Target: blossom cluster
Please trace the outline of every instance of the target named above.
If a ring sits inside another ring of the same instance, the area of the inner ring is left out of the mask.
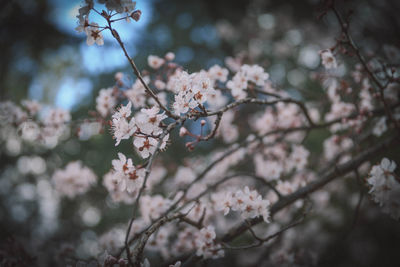
[[[211,80],[205,72],[202,72],[189,74],[185,71],[177,70],[173,76],[169,80],[166,87],[175,93],[173,107],[175,114],[179,115],[187,112],[199,106],[204,104],[210,96],[215,94],[215,90]]]
[[[96,44],[100,46],[104,45],[104,39],[102,33],[105,27],[101,27],[96,23],[89,21],[89,16],[94,7],[94,0],[86,0],[83,6],[79,8],[79,14],[77,15],[78,21],[78,25],[75,29],[79,32],[84,32],[87,37],[86,43],[90,46],[96,43]],[[128,22],[131,18],[137,21],[140,19],[141,11],[139,10],[135,10],[136,2],[131,0],[97,0],[101,4],[105,4],[105,6],[111,14],[104,13],[102,16],[109,17],[116,14],[122,14]]]
[[[275,109],[268,107],[261,113],[255,115],[251,125],[254,130],[261,135],[263,135],[271,131],[279,129],[284,129],[294,127],[298,127],[305,124],[305,118],[297,105],[290,103],[281,103],[283,102],[277,104]],[[314,118],[318,118],[319,114],[317,110],[315,110]]]
[[[75,196],[83,194],[87,192],[91,186],[97,182],[97,178],[93,171],[89,168],[82,165],[82,162],[78,161],[74,161],[76,162],[71,162],[63,169],[56,170],[53,175],[52,178],[55,188],[62,196],[66,196],[70,198],[74,198]]]
[[[100,89],[99,94],[96,99],[96,108],[102,117],[105,117],[112,112],[117,102],[117,98],[115,96],[113,88],[109,88],[105,89]]]
[[[16,132],[20,138],[24,141],[32,143],[38,143],[48,148],[52,148],[56,146],[60,140],[64,139],[69,136],[69,124],[71,120],[70,111],[59,108],[44,108],[44,106],[33,100],[24,100],[22,103],[22,108],[10,101],[4,102],[0,102],[0,114],[1,124],[6,132],[7,131],[10,138],[4,138],[7,140],[15,140]]]
[[[246,186],[243,190],[239,190],[233,193],[231,192],[227,192],[224,197],[220,200],[215,199],[217,210],[222,210],[226,216],[230,211],[238,211],[244,219],[253,218],[260,216],[262,216],[265,222],[269,223],[269,209],[270,203],[268,199],[263,199],[261,195],[255,190],[251,190]]]
[[[170,134],[166,134],[160,141],[157,138],[163,131],[160,125],[167,116],[163,113],[159,113],[160,111],[158,105],[148,109],[143,108],[135,117],[131,117],[132,102],[128,102],[126,106],[121,105],[121,106],[112,116],[112,126],[114,137],[116,140],[116,146],[124,139],[128,139],[133,136],[135,136],[133,143],[142,158],[147,158],[155,152],[159,142],[160,142],[159,149],[163,150],[166,146]]]
[[[399,124],[400,114],[395,87],[386,86],[379,100],[371,89],[370,78],[365,73],[365,66],[356,66],[348,83],[340,74],[334,48],[320,51],[322,64],[327,70],[321,76],[326,95],[321,103],[304,101],[303,97],[277,88],[269,78],[269,67],[265,68],[239,55],[235,58],[227,58],[225,67],[217,65],[191,73],[174,61],[175,56],[171,51],[163,56],[149,55],[147,59],[149,70],[140,72],[126,50],[112,23],[120,20],[139,19],[140,13],[132,0],[98,0],[107,7],[101,13],[95,9],[93,0],[86,0],[79,10],[77,31],[86,33],[87,45],[104,45],[103,31],[108,29],[121,46],[133,68],[136,81],[122,73],[115,73],[115,86],[100,89],[96,98],[96,112],[89,113],[95,118],[78,125],[77,133],[82,141],[110,126],[116,149],[130,142],[131,152],[117,152],[117,158],[108,163],[111,169],[103,176],[102,183],[112,201],[117,203],[134,204],[135,210],[127,231],[125,225],[115,225],[97,239],[98,249],[105,250],[107,264],[126,265],[128,261],[122,257],[130,257],[126,241],[135,248],[145,242],[145,250],[158,253],[165,261],[189,253],[205,259],[222,258],[228,246],[216,234],[237,223],[260,222],[268,223],[268,229],[260,227],[263,232],[275,233],[285,224],[293,219],[295,210],[284,201],[293,199],[293,207],[298,208],[311,200],[322,215],[327,211],[326,207],[332,192],[343,190],[340,184],[311,195],[328,178],[333,181],[332,171],[338,165],[351,161],[362,148],[366,137],[372,140],[386,135]],[[7,149],[17,139],[53,147],[70,132],[71,116],[68,111],[57,108],[44,108],[36,101],[23,101],[21,106],[8,102],[0,102],[0,124],[1,138],[7,142]],[[367,180],[373,200],[396,219],[400,218],[400,185],[395,162],[384,158],[380,164],[373,167]],[[98,181],[94,172],[79,161],[73,161],[61,169],[55,169],[52,178],[54,187],[60,195],[72,198],[85,193]],[[41,157],[21,156],[17,162],[20,174],[40,175],[50,168]],[[284,258],[288,262],[294,263],[294,232],[288,231],[270,258]],[[196,139],[185,144],[189,151],[181,161],[155,157],[170,144],[182,148],[185,139]],[[107,21],[104,27],[89,21],[89,15],[93,10]],[[88,220],[100,221],[100,214],[81,211]],[[271,206],[281,202],[281,212],[271,213]],[[313,141],[320,151],[321,156],[311,154]],[[199,143],[206,153],[191,153]],[[306,228],[313,234],[321,225],[317,224]],[[341,173],[352,172],[343,164],[339,169]],[[260,105],[249,113],[245,108],[254,104]],[[315,138],[312,134],[319,129],[324,131]],[[150,266],[149,261],[145,260],[141,265]],[[321,164],[329,164],[326,169],[320,168]],[[304,194],[310,195],[307,200],[303,199]],[[332,221],[341,219],[339,214]],[[323,177],[317,181],[317,173]]]
[[[396,163],[386,158],[383,158],[380,164],[373,166],[369,174],[367,181],[370,187],[369,193],[372,194],[373,200],[377,203],[382,207],[382,211],[391,215],[396,220],[400,218],[400,182],[398,178],[394,172],[396,168]]]
[[[229,80],[226,85],[231,90],[232,96],[236,99],[242,99],[247,97],[246,89],[248,88],[248,83],[251,82],[258,86],[264,86],[266,81],[269,77],[269,74],[265,72],[265,71],[261,66],[257,65],[249,65],[245,64],[240,67],[238,72],[233,76],[232,80]]]
[[[210,258],[216,259],[224,256],[224,252],[221,248],[221,245],[215,243],[216,234],[213,226],[208,226],[206,227],[201,229],[198,233],[195,240],[196,245],[197,249],[196,254],[199,256],[203,256],[205,259]]]

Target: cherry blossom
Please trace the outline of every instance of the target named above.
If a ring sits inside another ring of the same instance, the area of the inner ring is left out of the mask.
[[[386,158],[383,158],[380,164],[373,166],[370,172],[370,176],[367,180],[370,187],[369,193],[371,193],[375,202],[380,203],[378,204],[382,207],[382,211],[391,215],[396,220],[400,218],[400,198],[399,200],[400,192],[400,183],[395,177],[394,171],[396,168],[396,163]]]
[[[93,171],[87,167],[83,166],[79,160],[74,162],[70,162],[64,169],[56,170],[53,175],[52,178],[55,188],[62,196],[66,196],[70,198],[73,198],[78,195],[84,194],[96,182],[97,178]]]
[[[332,50],[326,49],[324,50],[322,50],[319,52],[322,60],[322,63],[326,69],[332,69],[337,68],[337,64],[336,60],[331,51]]]
[[[226,82],[227,81],[228,73],[229,73],[227,69],[225,68],[223,68],[218,65],[215,65],[210,68],[209,67],[208,73],[209,77],[214,81]]]
[[[270,203],[267,199],[263,199],[261,195],[260,196],[256,190],[251,190],[246,186],[243,191],[239,190],[234,193],[228,192],[225,195],[222,201],[217,204],[217,210],[223,210],[226,216],[232,208],[233,211],[239,211],[244,219],[257,217],[258,216],[262,216],[265,222],[269,223],[269,209]]]
[[[154,69],[158,69],[164,64],[165,60],[157,56],[153,55],[149,55],[147,61],[148,61],[148,65],[152,68]]]
[[[102,117],[106,117],[113,109],[116,104],[116,99],[113,95],[113,88],[109,88],[105,89],[101,89],[97,98],[96,99],[96,108]]]
[[[116,138],[116,142],[115,146],[118,146],[121,140],[126,139],[128,139],[136,132],[137,128],[135,118],[127,118],[130,116],[131,112],[131,107],[132,105],[130,101],[126,106],[121,106],[112,116],[112,127],[115,140]]]
[[[164,112],[159,114],[160,110],[158,106],[153,106],[152,108],[148,109],[141,109],[140,114],[139,112],[136,116],[137,125],[142,133],[149,134],[157,135],[161,133],[163,129],[159,127],[160,123],[167,117]]]
[[[96,43],[96,44],[100,46],[104,45],[104,41],[103,36],[100,29],[99,28],[97,23],[92,23],[87,27],[85,28],[85,32],[87,36],[86,44],[90,46]]]
[[[142,158],[147,158],[152,154],[155,152],[158,142],[155,138],[149,137],[141,137],[139,136],[135,138],[133,143],[135,147],[136,147],[138,152]]]
[[[196,241],[197,252],[195,253],[199,256],[203,256],[205,259],[210,258],[216,259],[224,256],[224,251],[219,249],[221,245],[213,243],[216,236],[215,231],[213,226],[207,226],[206,228],[202,228],[198,234],[195,243]]]
[[[383,158],[380,163],[370,167],[375,158],[390,152],[387,147],[395,148],[400,119],[397,67],[372,52],[364,56],[363,45],[354,45],[347,25],[341,24],[341,32],[332,48],[319,51],[324,70],[318,69],[318,46],[325,42],[316,40],[308,47],[298,47],[289,40],[295,29],[285,33],[286,39],[272,46],[270,42],[262,43],[264,36],[251,36],[240,49],[247,50],[225,59],[225,64],[191,70],[190,66],[174,62],[175,55],[172,51],[160,56],[150,54],[147,58],[147,70],[131,55],[124,37],[119,34],[117,24],[140,19],[141,12],[131,0],[100,0],[96,2],[86,0],[79,9],[77,31],[86,33],[86,45],[104,45],[103,33],[116,40],[132,70],[126,73],[116,72],[111,87],[99,89],[95,111],[88,111],[88,118],[74,118],[80,114],[48,105],[31,100],[0,102],[0,139],[7,167],[4,174],[13,178],[1,183],[4,191],[15,192],[26,200],[36,199],[54,206],[60,195],[72,199],[89,191],[97,182],[96,174],[80,161],[71,162],[61,169],[63,159],[81,154],[86,160],[101,161],[105,168],[96,169],[102,177],[102,189],[91,192],[89,202],[84,198],[76,212],[86,225],[88,210],[99,210],[92,201],[92,193],[107,210],[91,214],[97,221],[126,208],[128,216],[115,218],[114,225],[97,238],[97,231],[87,230],[83,235],[86,242],[78,247],[89,247],[91,259],[99,252],[105,252],[96,260],[99,265],[150,266],[148,258],[171,266],[192,265],[192,261],[217,259],[231,254],[230,249],[243,254],[242,249],[261,246],[275,237],[281,238],[271,248],[270,257],[265,257],[256,249],[248,253],[273,265],[294,265],[302,245],[311,243],[307,238],[317,238],[317,246],[327,244],[321,230],[326,218],[335,227],[345,222],[348,215],[338,211],[338,205],[346,211],[356,206],[356,214],[366,211],[360,209],[363,199],[350,183],[356,183],[356,179],[335,179],[341,177],[367,177],[359,186],[368,186],[370,197],[381,210],[396,219],[400,218],[400,184],[395,161]],[[104,139],[88,138],[111,131],[116,147],[86,152],[80,142],[87,140],[88,146]],[[292,63],[296,64],[297,54],[317,57],[315,64],[304,64],[305,68],[283,65],[294,50]],[[259,14],[253,24],[264,29],[267,37],[273,37],[275,30],[266,30],[265,21],[275,17],[269,14]],[[300,231],[296,228],[308,214],[311,202],[318,215],[302,223]],[[11,215],[20,214],[19,201],[11,206]],[[339,69],[336,57],[355,55],[351,60],[343,60]],[[35,180],[18,184],[15,173],[23,179],[32,176]],[[113,148],[118,157],[107,161],[107,155]],[[48,181],[46,171],[54,170],[51,180],[55,190]],[[376,215],[372,213],[362,217],[368,221]],[[338,197],[344,201],[332,205],[332,200]],[[268,58],[276,52],[279,61]],[[222,29],[228,39],[226,22]],[[231,241],[239,236],[240,245]],[[38,190],[30,190],[37,185]]]

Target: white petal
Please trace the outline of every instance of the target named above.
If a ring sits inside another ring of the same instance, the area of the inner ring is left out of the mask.
[[[388,169],[390,165],[390,160],[386,158],[383,158],[380,165],[382,169],[387,170],[388,170]]]

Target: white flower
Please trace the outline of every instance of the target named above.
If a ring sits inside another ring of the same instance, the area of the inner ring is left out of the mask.
[[[166,147],[167,143],[169,139],[169,134],[166,134],[162,140],[162,142],[160,146],[160,150],[164,150]]]
[[[10,101],[5,101],[7,102],[0,102],[0,125],[10,124],[13,123],[18,124],[27,119],[27,115],[21,108]]]
[[[276,116],[275,116],[270,108],[266,108],[264,113],[260,116],[261,115],[256,115],[256,116],[252,121],[251,119],[252,125],[252,126],[260,135],[264,135],[266,133],[276,128],[277,122]]]
[[[120,244],[122,244],[125,236],[125,232],[123,229],[119,228],[113,228],[99,237],[99,243],[100,247],[104,250],[107,250],[109,253],[113,254],[117,253],[119,248]]]
[[[142,168],[138,169],[134,166],[131,158],[127,159],[125,155],[119,152],[118,155],[119,159],[112,160],[112,164],[115,171],[120,176],[114,177],[117,188],[122,191],[127,190],[129,194],[134,192],[139,189],[143,182],[145,174],[145,169]]]
[[[216,203],[216,210],[225,212],[224,213],[224,216],[226,216],[229,212],[233,204],[234,199],[231,192],[226,192],[223,197],[223,198],[217,200]]]
[[[116,104],[116,99],[113,95],[113,88],[109,88],[107,89],[101,89],[97,98],[96,99],[96,108],[102,117],[106,117]]]
[[[71,116],[69,112],[69,111],[59,108],[54,108],[50,110],[45,118],[44,118],[43,122],[47,125],[55,126],[59,126],[68,122],[71,120]]]
[[[169,52],[165,55],[165,59],[169,61],[173,61],[175,58],[175,54],[173,52]]]
[[[158,142],[155,138],[149,137],[139,137],[139,136],[135,138],[133,143],[135,147],[136,147],[138,152],[142,158],[147,158],[151,155],[149,154],[153,154],[155,150],[158,143]]]
[[[128,175],[124,177],[123,184],[125,181],[126,185],[126,190],[130,193],[137,192],[135,191],[139,190],[143,183],[145,175],[145,170],[144,168],[136,169],[134,166],[130,171]]]
[[[25,140],[29,141],[33,141],[37,139],[40,135],[40,129],[36,122],[30,121],[25,121],[19,125],[19,129],[21,132],[21,137]]]
[[[118,155],[119,159],[115,160],[112,160],[112,164],[114,169],[117,173],[121,173],[125,175],[129,174],[130,170],[133,168],[133,164],[131,159],[127,159],[125,155],[121,153],[118,153]]]
[[[224,96],[221,91],[217,90],[214,90],[208,94],[207,97],[207,103],[209,104],[210,108],[217,109],[222,107],[226,105],[228,101],[228,97]]]
[[[197,107],[198,105],[198,103],[194,100],[189,97],[185,97],[185,95],[181,94],[177,94],[179,95],[175,95],[175,102],[173,103],[173,107],[175,114],[180,114],[185,113],[189,111],[189,109],[193,109]]]
[[[208,71],[208,74],[211,80],[212,79],[214,81],[226,82],[227,80],[228,73],[229,73],[227,69],[225,68],[221,68],[221,67],[217,65],[213,65]]]
[[[141,109],[141,111],[136,117],[138,126],[141,132],[147,134],[152,134],[156,135],[161,134],[162,130],[159,126],[163,119],[167,118],[167,117],[164,112],[160,114],[159,113],[160,110],[158,106],[154,106],[150,109]]]
[[[111,170],[103,176],[103,184],[109,192],[121,192],[123,191],[121,187],[121,181],[122,181],[120,173],[117,172],[113,170]]]
[[[196,174],[194,172],[191,168],[180,166],[182,167],[179,167],[175,175],[175,176],[174,180],[177,185],[185,185],[190,183],[196,178]]]
[[[191,76],[192,79],[191,84],[191,89],[190,89],[194,99],[200,104],[203,104],[207,99],[208,94],[213,94],[214,90],[212,82],[208,76],[206,72],[202,71],[198,73],[193,73]]]
[[[234,76],[232,80],[228,81],[226,85],[227,87],[228,88],[232,90],[231,92],[233,97],[236,99],[242,99],[247,97],[247,93],[245,92],[245,88],[246,90],[248,84],[247,79],[244,73],[240,71],[234,75]]]
[[[283,195],[287,195],[293,193],[296,189],[294,183],[287,181],[281,182],[283,181],[278,181],[276,188],[279,192],[279,193]]]
[[[353,141],[349,138],[345,137],[341,137],[337,135],[334,135],[329,138],[325,140],[323,144],[324,150],[324,156],[327,160],[331,160],[335,158],[340,152],[343,152],[347,150],[353,146]]]
[[[159,90],[164,90],[166,86],[166,85],[163,81],[159,80],[156,80],[154,83],[155,87]]]
[[[157,56],[153,55],[149,55],[147,61],[148,61],[148,65],[152,68],[154,69],[158,69],[164,64],[165,60]]]
[[[79,21],[79,26],[75,29],[79,32],[85,31],[84,30],[85,26],[84,28],[83,26],[87,20],[88,17],[91,9],[94,5],[93,0],[85,0],[85,5],[81,7],[80,7],[78,11],[80,13],[75,17],[77,17]]]
[[[130,100],[126,106],[121,105],[119,109],[112,115],[112,118],[115,119],[128,118],[131,114],[132,102],[131,104]]]
[[[146,94],[145,89],[139,79],[137,79],[130,89],[126,90],[125,93],[126,97],[133,103],[134,108],[140,108],[145,106],[146,98]],[[147,75],[144,79],[146,83],[148,82],[148,78]]]
[[[271,222],[269,221],[270,215],[270,203],[268,199],[261,199],[259,197],[256,203],[256,208],[259,215],[262,216],[265,222],[267,223]]]
[[[269,74],[265,72],[261,66],[255,65],[250,65],[244,64],[246,65],[241,66],[238,72],[234,76],[232,80],[227,82],[226,86],[230,89],[232,94],[235,99],[242,99],[248,96],[245,90],[248,86],[248,81],[252,82],[259,86],[264,86],[266,82],[269,77]]]
[[[257,154],[254,158],[254,162],[256,169],[256,174],[260,176],[265,178],[268,181],[275,180],[279,179],[284,170],[283,167],[282,162],[274,160],[265,160],[261,154]]]
[[[52,177],[56,190],[62,195],[69,196],[67,197],[72,198],[77,195],[85,193],[90,187],[90,186],[96,182],[97,178],[93,171],[87,167],[83,166],[80,161],[76,161],[68,164],[65,169],[61,170],[56,170]]]
[[[215,240],[216,236],[215,231],[213,226],[207,226],[206,228],[202,228],[196,237],[195,241],[197,249],[196,253],[198,256],[202,256],[206,259],[211,258],[215,259],[223,256],[224,254],[223,250],[219,249],[222,247],[218,244],[215,244]]]
[[[40,111],[41,107],[41,106],[37,101],[33,100],[24,100],[23,99],[22,104],[28,111],[31,116],[33,116],[37,114]]]
[[[112,128],[114,136],[116,140],[116,142],[115,146],[119,145],[120,141],[124,139],[129,139],[136,131],[137,130],[136,123],[135,119],[133,117],[128,121],[129,117],[131,113],[131,107],[132,105],[130,101],[126,106],[121,105],[120,109],[112,115]]]
[[[140,202],[140,210],[142,217],[145,222],[152,222],[150,221],[159,217],[171,206],[172,202],[172,200],[164,198],[164,197],[160,195],[148,196],[150,195],[145,195],[141,197]]]
[[[104,40],[100,29],[99,28],[97,23],[92,23],[91,26],[89,26],[85,28],[85,32],[87,36],[87,40],[86,41],[87,45],[91,46],[92,45],[95,43],[100,46],[101,46],[104,44]]]
[[[386,117],[383,117],[378,120],[373,129],[372,132],[374,135],[379,137],[380,136],[387,130],[386,119]]]
[[[306,165],[308,160],[307,159],[310,153],[310,152],[300,145],[293,145],[292,150],[292,152],[288,160],[290,162],[288,167],[291,169],[294,168],[297,170],[303,170]]]
[[[200,231],[200,239],[205,242],[208,243],[212,242],[216,237],[215,228],[212,226],[207,226],[206,228],[202,228]]]
[[[400,183],[396,180],[394,172],[396,168],[396,163],[386,158],[383,158],[380,164],[373,166],[369,174],[368,183],[370,185],[370,189],[369,193],[371,193],[375,202],[379,203],[382,208],[382,211],[390,214],[393,218],[398,219],[400,216]]]
[[[128,120],[123,118],[119,119],[113,119],[112,122],[112,128],[114,136],[116,140],[116,142],[115,146],[118,146],[121,140],[126,139],[128,139],[136,132],[137,128],[135,123],[135,119],[133,117],[128,123]]]
[[[136,5],[136,2],[131,0],[98,0],[99,3],[104,4],[105,4],[107,9],[110,11],[115,11],[118,13],[124,13],[124,12],[128,13],[134,10]]]
[[[322,60],[322,63],[326,69],[328,69],[337,68],[337,64],[336,60],[331,51],[332,50],[326,49],[324,50],[322,50],[319,52]]]
[[[130,193],[124,189],[126,189],[126,184],[124,181],[125,174],[124,176],[120,173],[116,172],[112,170],[103,176],[103,185],[105,186],[114,202],[123,202],[127,204],[132,204],[134,201],[137,195],[138,190],[134,191]]]
[[[260,86],[264,86],[266,81],[269,77],[269,74],[265,72],[263,68],[261,66],[257,65],[248,65],[246,64],[242,66],[240,71],[242,71],[245,75],[247,79],[247,80],[251,81],[257,85]]]
[[[393,172],[396,168],[396,163],[393,161],[388,160],[390,159],[384,158],[383,158],[380,165],[381,169],[385,172]]]

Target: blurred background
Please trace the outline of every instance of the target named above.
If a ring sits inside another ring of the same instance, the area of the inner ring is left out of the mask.
[[[182,0],[138,0],[136,8],[143,12],[139,22],[117,23],[116,27],[138,67],[143,70],[147,68],[147,56],[151,54],[162,56],[171,51],[176,54],[176,61],[190,72],[206,69],[215,64],[223,65],[226,57],[236,56],[249,63],[257,63],[269,71],[273,86],[287,91],[295,98],[317,101],[324,98],[325,93],[321,85],[313,79],[313,74],[321,68],[318,51],[333,46],[340,32],[334,17],[329,14],[318,20],[324,6],[319,1],[221,0],[186,1]],[[78,247],[84,259],[96,249],[96,237],[114,224],[125,223],[129,218],[131,208],[127,205],[115,205],[108,199],[106,190],[99,186],[89,192],[89,197],[75,200],[61,199],[50,190],[49,176],[61,163],[80,159],[100,177],[110,169],[110,161],[116,157],[117,150],[109,133],[83,141],[69,139],[50,151],[23,145],[15,151],[1,144],[0,165],[0,256],[7,254],[45,265],[59,264],[49,254],[55,254],[61,243],[70,243]],[[46,104],[71,110],[73,119],[87,116],[89,110],[95,110],[95,99],[99,90],[113,85],[115,72],[133,75],[118,45],[108,33],[104,33],[105,46],[86,46],[86,36],[75,31],[80,0],[14,0],[0,2],[0,100],[20,101],[29,98]],[[319,254],[319,266],[399,266],[398,247],[400,236],[400,224],[382,213],[366,198],[363,203],[356,225],[351,227],[354,215],[354,202],[345,197],[357,198],[359,188],[350,182],[344,190],[354,193],[334,196],[334,205],[341,212],[327,217],[323,235],[328,235],[327,244]],[[399,59],[385,52],[400,45],[400,1],[360,1],[338,1],[339,7],[345,12],[353,9],[352,33],[367,55],[377,53],[384,59],[399,64]],[[187,154],[183,144],[177,144],[165,153],[170,159],[168,168],[174,169]],[[308,148],[317,153],[321,151],[321,142],[327,135],[321,132],[308,141]],[[20,160],[23,154],[35,163],[27,171],[26,162]],[[344,75],[348,72],[345,65],[341,65],[338,72]],[[226,264],[229,259],[225,259],[214,264]],[[126,145],[121,151],[129,151],[130,147]],[[195,153],[202,153],[201,147]]]

